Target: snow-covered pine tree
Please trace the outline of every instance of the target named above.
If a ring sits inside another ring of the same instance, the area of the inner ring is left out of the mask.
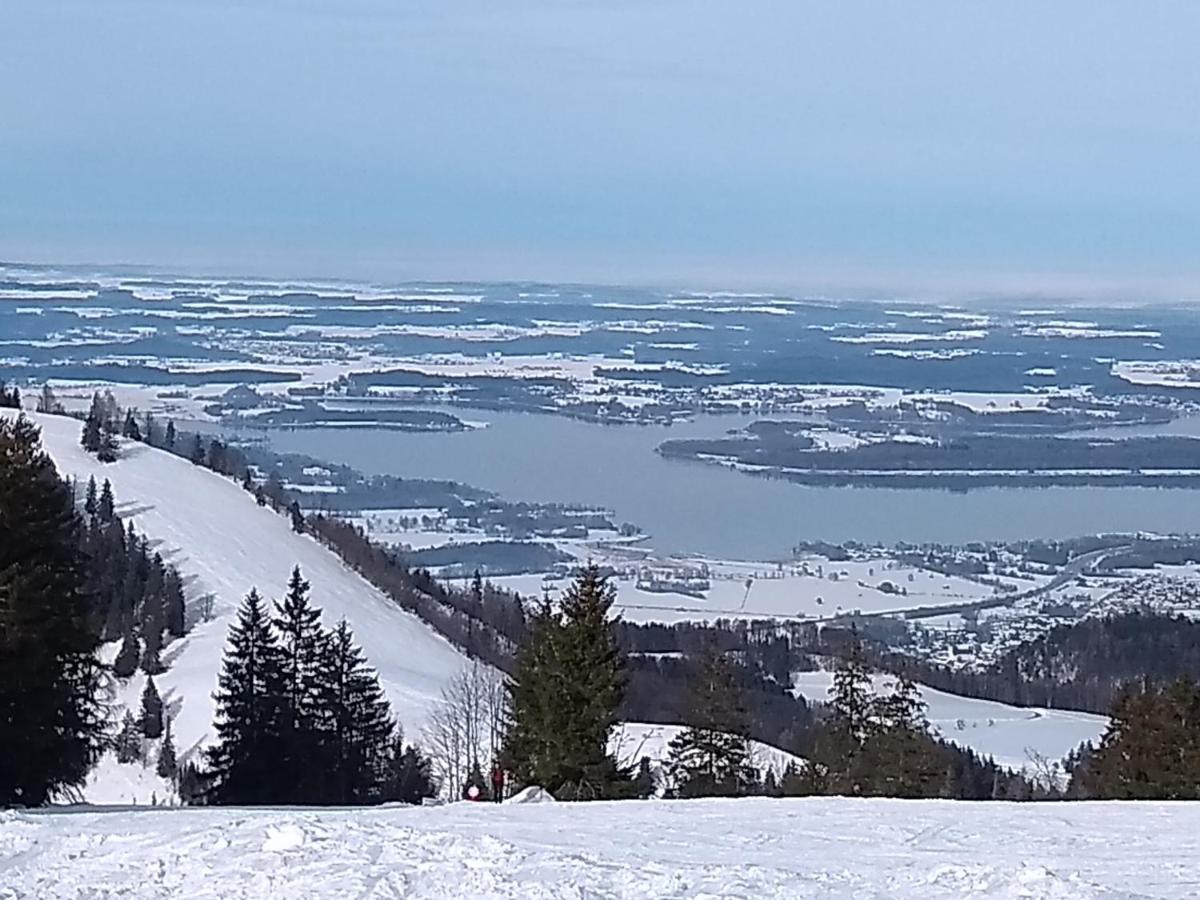
[[[281,654],[277,640],[271,629],[265,606],[255,590],[251,590],[240,607],[237,621],[231,628],[215,698],[217,706],[215,724],[218,742],[205,753],[211,771],[205,777],[212,782],[209,800],[223,804],[257,804],[281,802],[286,775],[282,770],[281,705],[284,685]]]
[[[152,677],[147,677],[141,700],[140,725],[141,732],[147,739],[156,739],[163,734],[163,704]]]
[[[54,393],[49,383],[44,383],[37,404],[37,410],[40,413],[53,414],[62,414],[64,410]]]
[[[715,646],[708,646],[698,660],[688,709],[685,715],[686,728],[669,743],[668,767],[676,794],[686,797],[707,796],[734,796],[748,793],[758,780],[750,762],[749,728],[737,674],[725,655]]]
[[[80,785],[101,751],[104,741],[102,712],[97,699],[101,672],[95,656],[97,640],[88,623],[89,603],[85,588],[85,562],[81,549],[81,527],[71,488],[58,477],[52,462],[42,448],[37,427],[21,415],[15,420],[0,420],[0,711],[0,806],[14,804],[39,805],[61,789]]]

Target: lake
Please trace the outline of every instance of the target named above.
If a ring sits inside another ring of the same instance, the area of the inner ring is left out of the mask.
[[[611,426],[548,415],[456,409],[447,410],[488,427],[458,433],[409,433],[380,429],[309,429],[267,432],[272,447],[347,464],[365,472],[462,481],[516,500],[574,502],[610,508],[619,521],[634,521],[650,534],[652,546],[662,551],[759,560],[787,555],[797,541],[931,542],[1067,537],[1110,531],[1200,532],[1200,492],[1178,489],[1118,487],[980,489],[966,493],[850,487],[809,487],[781,480],[747,475],[713,465],[666,460],[653,451],[667,438],[715,436],[759,417],[706,415],[671,426]]]

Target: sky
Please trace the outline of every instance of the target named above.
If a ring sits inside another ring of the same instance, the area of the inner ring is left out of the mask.
[[[0,5],[0,260],[150,264],[186,271],[373,278],[565,280],[833,292],[1086,294],[1181,299],[1200,296],[1200,63],[1200,3],[1188,2],[864,0],[208,0],[1,0]]]

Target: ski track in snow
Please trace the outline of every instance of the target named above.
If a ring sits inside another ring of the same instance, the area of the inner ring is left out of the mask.
[[[86,484],[88,477],[111,480],[119,515],[151,540],[152,547],[180,571],[190,605],[206,595],[213,598],[213,619],[196,625],[186,636],[168,645],[162,656],[169,669],[155,680],[171,715],[176,745],[183,758],[211,737],[215,691],[227,634],[243,596],[254,586],[267,601],[282,597],[292,568],[299,563],[327,627],[345,617],[375,670],[408,737],[418,738],[428,712],[446,682],[465,664],[465,657],[421,621],[399,607],[312,538],[292,532],[288,519],[257,505],[253,497],[230,480],[163,451],[122,440],[120,460],[105,466],[79,446],[82,424],[74,419],[25,413],[42,428],[43,442],[62,475]],[[118,693],[117,702],[136,703],[142,684],[140,677]],[[101,793],[103,784],[85,791],[85,800],[117,799]]]
[[[1023,804],[818,798],[781,800],[756,799],[524,805],[456,804],[442,808],[89,810],[0,813],[0,898],[273,898],[571,898],[575,900],[674,898],[851,898],[855,900],[902,900],[906,898],[1026,898],[1030,900],[1138,900],[1195,897],[1200,887],[1195,861],[1200,855],[1200,803],[1061,803]]]

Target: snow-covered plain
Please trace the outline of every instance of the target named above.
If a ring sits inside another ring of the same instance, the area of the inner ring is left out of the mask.
[[[174,898],[510,898],[592,900],[627,898],[828,898],[867,900],[976,898],[1042,900],[1177,900],[1197,896],[1200,849],[1200,803],[1060,803],[1022,804],[830,798],[755,800],[631,801],[622,803],[501,805],[458,803],[442,808],[93,810],[0,813],[0,897],[49,899],[95,897]]]
[[[292,567],[299,564],[328,626],[345,617],[379,677],[407,734],[416,736],[446,682],[463,666],[465,658],[417,618],[405,612],[309,536],[296,535],[285,518],[256,504],[253,497],[232,481],[165,452],[123,441],[120,460],[105,466],[79,447],[81,423],[74,419],[26,413],[41,427],[44,443],[61,474],[85,484],[89,476],[111,480],[119,514],[134,525],[184,577],[186,597],[194,610],[202,598],[211,598],[213,616],[167,647],[162,657],[169,669],[155,680],[172,717],[172,727],[179,752],[184,757],[210,737],[214,706],[212,701],[229,626],[244,595],[254,586],[268,600],[282,597]],[[135,700],[142,684],[137,679],[117,699]],[[104,794],[84,793],[88,799],[110,799]]]

